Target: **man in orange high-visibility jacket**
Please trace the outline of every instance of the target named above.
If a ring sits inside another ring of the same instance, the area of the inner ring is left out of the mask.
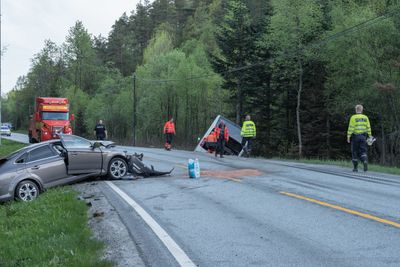
[[[206,146],[209,153],[213,153],[214,152],[217,145],[217,139],[214,132],[212,132],[207,136],[206,141]]]
[[[172,143],[173,135],[175,135],[175,127],[174,120],[172,117],[170,120],[166,122],[164,126],[164,130],[163,131],[166,137],[166,140],[165,149],[170,150],[172,146]]]
[[[225,142],[228,142],[229,140],[229,132],[228,128],[222,120],[217,127],[215,127],[214,131],[217,141],[217,147],[215,152],[215,156],[216,158],[219,152],[221,158],[223,158]]]

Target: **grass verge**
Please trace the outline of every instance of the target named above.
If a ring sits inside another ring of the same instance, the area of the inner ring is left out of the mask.
[[[344,167],[349,168],[353,168],[352,162],[350,161],[336,160],[330,160],[308,159],[304,159],[298,160],[294,159],[274,158],[274,159],[278,160],[294,162],[313,164],[330,165]],[[400,168],[383,166],[375,164],[368,164],[368,167],[369,171],[384,173],[398,175],[400,175]],[[362,168],[362,164],[359,164],[359,168],[363,169]]]
[[[15,151],[27,145],[25,144],[24,144],[6,139],[2,138],[1,140],[0,151],[0,158],[6,156]]]
[[[0,205],[0,266],[108,266],[112,266],[112,263],[100,259],[103,247],[101,242],[91,239],[91,232],[87,225],[87,207],[85,202],[77,200],[77,193],[68,187],[62,187],[49,190],[33,202],[12,202]]]

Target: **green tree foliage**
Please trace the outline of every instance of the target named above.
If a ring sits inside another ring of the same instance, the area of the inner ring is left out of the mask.
[[[150,43],[144,54],[144,64],[137,69],[138,89],[138,112],[139,116],[138,121],[139,137],[146,142],[158,142],[161,138],[163,124],[172,116],[178,124],[177,130],[178,140],[190,144],[204,131],[220,107],[218,101],[215,97],[221,84],[221,80],[218,75],[214,74],[208,61],[202,44],[194,41],[188,43],[185,47],[185,52],[180,49],[174,49],[172,39],[166,31],[160,31]],[[192,81],[192,77],[209,76],[209,78]],[[153,79],[158,76],[159,81]]]
[[[257,125],[258,131],[254,152],[261,155],[297,157],[349,158],[350,148],[346,141],[347,122],[356,104],[363,104],[367,115],[371,118],[373,134],[379,139],[370,151],[370,158],[383,164],[400,165],[400,8],[397,1],[321,0],[197,0],[143,0],[129,15],[123,14],[116,21],[107,37],[93,37],[79,21],[72,26],[63,44],[58,45],[48,40],[41,51],[33,56],[31,70],[19,78],[13,90],[8,93],[2,104],[4,120],[11,121],[16,127],[27,129],[29,116],[33,113],[35,96],[69,97],[71,104],[71,112],[75,114],[74,133],[93,138],[93,127],[100,118],[105,122],[111,139],[132,144],[133,136],[133,113],[136,109],[136,134],[138,143],[145,145],[162,144],[162,126],[169,117],[175,117],[177,132],[176,143],[192,148],[217,114],[222,114],[240,123],[245,114],[250,114]],[[133,106],[133,90],[134,78],[136,87],[136,107]]]

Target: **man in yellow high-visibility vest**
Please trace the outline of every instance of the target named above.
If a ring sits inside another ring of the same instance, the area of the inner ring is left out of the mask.
[[[249,158],[252,147],[252,142],[253,140],[256,136],[256,128],[255,124],[251,119],[250,115],[247,115],[244,122],[241,130],[242,142],[242,147],[244,152],[245,152],[247,156]]]
[[[352,172],[358,172],[358,159],[363,163],[365,173],[368,169],[367,148],[367,138],[372,136],[370,123],[369,119],[366,115],[362,114],[363,112],[363,105],[356,105],[355,110],[356,114],[351,117],[349,123],[347,134],[347,141],[349,144],[351,140],[352,160],[354,168]]]

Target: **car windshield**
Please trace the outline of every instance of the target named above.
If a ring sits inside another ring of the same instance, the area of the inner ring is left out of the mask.
[[[69,113],[67,112],[42,112],[42,119],[45,120],[68,120],[69,118]]]
[[[76,136],[72,135],[62,135],[62,137],[61,138],[64,145],[67,149],[70,148],[89,148],[93,145],[92,144],[89,140]]]
[[[7,126],[1,126],[1,130],[8,130],[10,128]]]

